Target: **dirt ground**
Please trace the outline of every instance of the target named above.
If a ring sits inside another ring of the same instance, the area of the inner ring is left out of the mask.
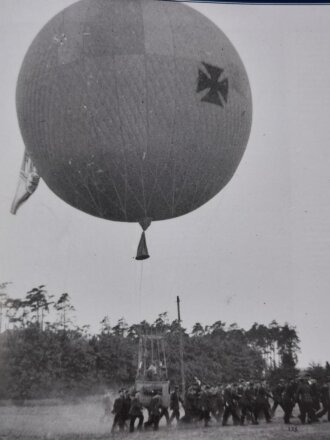
[[[306,440],[330,440],[330,423],[321,422],[317,424],[301,426],[296,417],[292,420],[293,424],[288,426],[283,424],[281,411],[277,412],[272,424],[267,424],[262,420],[258,426],[250,425],[242,427],[229,426],[225,427],[219,426],[215,422],[209,427],[205,429],[202,425],[177,428],[175,425],[168,430],[163,421],[158,432],[151,431],[131,434],[125,433],[117,433],[111,436],[110,431],[112,419],[102,420],[103,410],[101,400],[93,398],[74,404],[61,404],[26,406],[19,407],[8,405],[0,407],[0,440],[81,440],[101,440],[115,438],[122,440],[127,438],[135,440],[195,440],[199,439],[208,440],[285,440],[289,439]]]

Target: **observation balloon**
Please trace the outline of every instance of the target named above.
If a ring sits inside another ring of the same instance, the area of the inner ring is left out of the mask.
[[[151,221],[169,219],[189,213],[204,204],[218,193],[231,179],[241,159],[247,144],[251,127],[252,111],[251,93],[247,74],[238,53],[223,32],[207,18],[188,6],[174,2],[154,0],[82,0],[65,9],[51,20],[34,39],[26,55],[18,78],[16,98],[19,123],[26,149],[40,176],[54,193],[70,205],[89,214],[109,220],[140,223],[145,231]]]

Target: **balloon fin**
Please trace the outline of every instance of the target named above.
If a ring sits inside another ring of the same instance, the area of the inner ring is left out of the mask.
[[[151,256],[149,256],[146,242],[145,232],[143,230],[141,237],[138,247],[137,254],[135,259],[138,260],[142,260],[147,259]]]
[[[38,185],[40,178],[34,165],[33,164],[31,159],[27,152],[25,151],[21,168],[19,176],[19,180],[13,202],[12,203],[10,212],[15,215],[20,207],[33,193],[36,189]]]

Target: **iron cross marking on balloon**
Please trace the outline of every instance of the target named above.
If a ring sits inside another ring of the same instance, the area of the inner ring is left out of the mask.
[[[220,80],[223,73],[223,69],[203,62],[202,64],[205,68],[207,73],[200,69],[199,70],[198,74],[197,93],[201,92],[207,89],[209,89],[207,93],[203,97],[200,101],[212,103],[222,107],[227,103],[228,91],[228,77]]]

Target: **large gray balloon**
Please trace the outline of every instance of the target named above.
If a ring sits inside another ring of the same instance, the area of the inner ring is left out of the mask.
[[[17,85],[17,108],[20,127],[26,147],[40,175],[51,189],[62,199],[71,205],[94,216],[112,220],[135,222],[146,219],[161,220],[183,215],[201,206],[219,192],[232,177],[241,159],[249,137],[252,113],[251,94],[247,74],[236,50],[224,34],[204,16],[187,6],[173,2],[154,0],[83,0],[66,9],[51,20],[35,38],[23,62]]]

